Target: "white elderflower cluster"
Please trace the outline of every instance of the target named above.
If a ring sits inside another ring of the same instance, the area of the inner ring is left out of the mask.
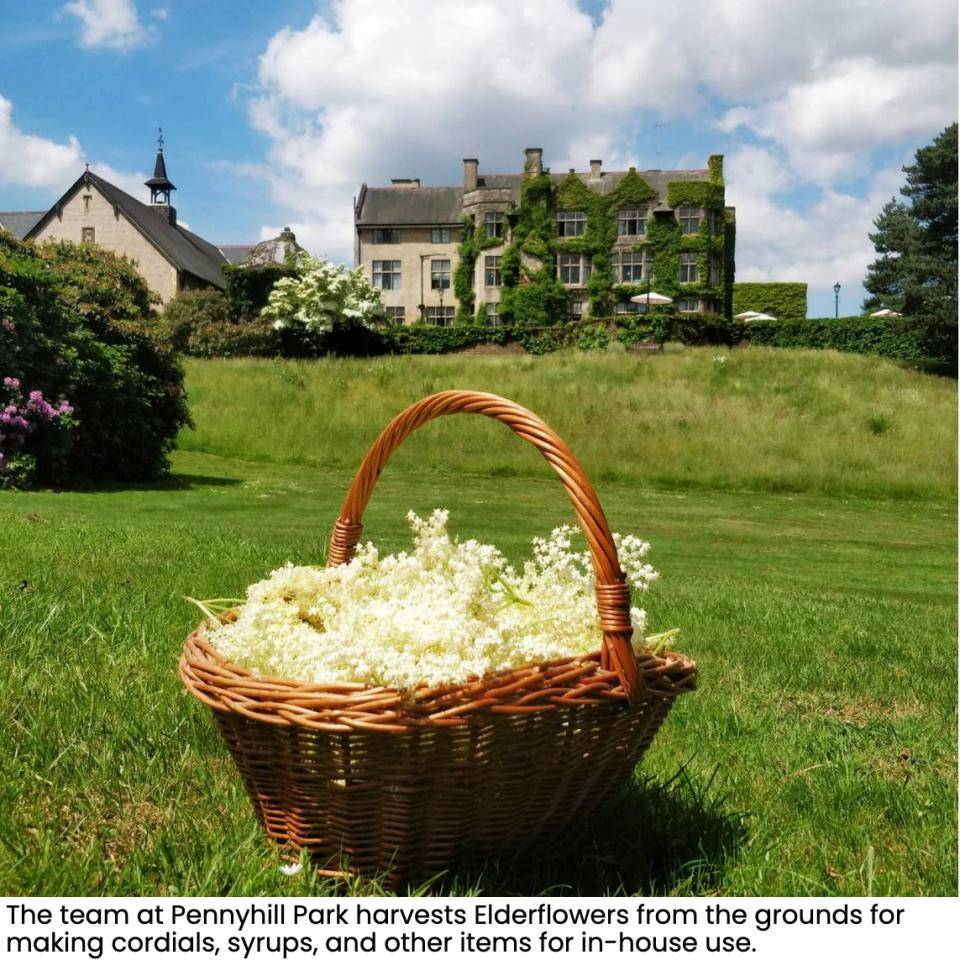
[[[408,513],[412,534],[412,550],[384,556],[370,543],[360,544],[351,563],[329,568],[286,565],[251,587],[235,621],[214,626],[209,639],[228,660],[263,675],[281,676],[315,683],[354,682],[408,689],[421,685],[446,685],[532,662],[587,654],[599,649],[601,638],[594,592],[594,578],[588,552],[573,549],[573,538],[579,532],[568,526],[556,528],[547,539],[534,539],[531,558],[516,570],[495,546],[450,538],[446,526],[449,512],[437,509],[426,519]],[[645,591],[658,574],[643,560],[650,545],[634,536],[615,536],[622,566],[633,589]],[[643,643],[647,617],[641,608],[631,609],[636,643]]]

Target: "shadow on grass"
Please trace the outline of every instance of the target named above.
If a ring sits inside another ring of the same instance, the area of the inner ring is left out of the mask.
[[[481,864],[472,869],[458,871],[456,877],[439,881],[433,892],[456,893],[469,889],[487,895],[529,896],[536,895],[595,896],[609,894],[672,894],[707,895],[717,889],[727,861],[735,856],[746,838],[745,814],[726,810],[725,798],[714,794],[712,775],[706,782],[696,783],[683,767],[671,780],[662,783],[648,776],[632,783],[604,804],[579,829],[579,836],[558,843],[558,855],[548,856],[519,853],[514,858]]]
[[[64,488],[60,492],[87,494],[119,493],[135,491],[152,492],[182,491],[208,487],[223,487],[240,485],[244,480],[234,477],[176,473],[151,481],[98,481],[86,480]]]

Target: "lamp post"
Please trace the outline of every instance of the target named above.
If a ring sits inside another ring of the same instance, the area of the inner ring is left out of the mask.
[[[839,315],[839,293],[842,285],[838,282],[836,282],[833,289],[835,296],[835,319],[838,319]]]

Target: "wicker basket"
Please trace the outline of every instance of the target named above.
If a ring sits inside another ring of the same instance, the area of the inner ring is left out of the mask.
[[[375,482],[391,454],[415,428],[436,417],[459,412],[478,413],[501,421],[542,453],[566,488],[586,537],[596,576],[596,594],[603,637],[601,649],[587,657],[532,664],[442,689],[419,688],[412,694],[355,684],[321,685],[257,676],[226,661],[204,637],[203,625],[186,640],[179,673],[189,691],[209,706],[241,774],[257,815],[270,838],[298,851],[306,847],[320,870],[338,876],[346,871],[380,875],[392,886],[410,877],[435,874],[473,854],[493,855],[552,840],[630,776],[679,693],[694,687],[696,664],[678,653],[636,658],[631,645],[630,598],[603,510],[577,459],[553,431],[531,412],[496,395],[449,390],[425,398],[394,418],[374,443],[353,480],[333,529],[328,565],[349,562],[360,536],[362,516]]]

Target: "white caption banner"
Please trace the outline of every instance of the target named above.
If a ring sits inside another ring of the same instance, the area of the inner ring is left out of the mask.
[[[786,960],[870,955],[871,959],[944,956],[958,925],[957,899],[703,898],[434,898],[6,898],[0,902],[0,957],[68,956],[77,958],[182,957],[242,960],[329,957],[470,957],[480,955],[550,957],[751,955]]]

